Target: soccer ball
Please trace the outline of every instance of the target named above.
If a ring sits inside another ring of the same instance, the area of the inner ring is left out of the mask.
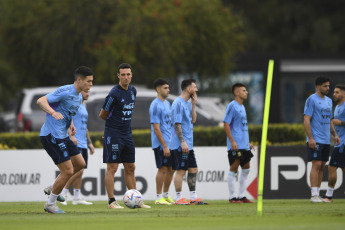
[[[138,191],[134,189],[130,189],[132,190],[128,190],[124,195],[123,199],[124,203],[127,207],[132,209],[137,208],[140,203],[143,202],[143,198],[141,193]]]

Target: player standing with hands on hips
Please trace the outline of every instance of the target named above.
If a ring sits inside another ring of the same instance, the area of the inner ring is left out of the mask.
[[[250,171],[250,161],[253,156],[251,149],[255,149],[253,145],[249,143],[249,138],[247,118],[246,111],[243,103],[247,98],[248,92],[245,85],[241,83],[237,83],[232,86],[232,91],[235,97],[235,99],[227,105],[224,121],[224,129],[227,136],[227,142],[228,158],[230,166],[230,170],[228,174],[228,185],[230,196],[229,203],[254,203],[245,197],[246,185],[248,175]],[[241,166],[241,172],[239,178],[239,188],[238,199],[235,195],[235,185],[239,166]]]
[[[311,202],[315,203],[322,202],[328,202],[330,201],[320,198],[320,187],[322,180],[323,173],[326,163],[329,159],[330,147],[330,132],[334,136],[336,144],[340,145],[340,140],[335,130],[332,120],[332,100],[326,96],[328,94],[330,85],[330,79],[323,77],[318,77],[315,81],[316,89],[316,93],[312,94],[306,101],[304,111],[304,124],[307,136],[307,143],[308,161],[312,163],[312,168],[310,174],[311,196]]]

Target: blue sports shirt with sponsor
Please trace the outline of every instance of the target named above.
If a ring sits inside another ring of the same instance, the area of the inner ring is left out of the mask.
[[[149,113],[150,117],[151,129],[151,136],[152,148],[154,149],[158,147],[163,147],[159,140],[158,139],[154,131],[153,125],[154,123],[159,124],[160,124],[160,129],[162,133],[163,137],[164,140],[168,147],[170,147],[170,141],[172,128],[171,117],[171,109],[170,102],[166,100],[164,102],[158,98],[157,98],[152,101],[152,102],[150,106]]]
[[[104,111],[110,112],[105,123],[105,129],[115,129],[119,134],[124,135],[131,135],[132,133],[131,125],[132,113],[134,106],[137,90],[132,86],[130,84],[128,90],[123,89],[120,85],[115,85],[111,90],[105,100],[103,107]]]
[[[345,121],[345,101],[344,103],[339,106],[340,105],[337,105],[334,111],[334,117],[335,119],[339,119],[341,121]],[[335,126],[335,129],[340,139],[340,144],[338,145],[335,144],[334,148],[335,147],[339,147],[343,145],[345,145],[345,126],[343,125],[338,125],[340,126]]]
[[[84,104],[81,104],[77,113],[73,118],[73,122],[76,129],[76,131],[75,138],[76,138],[78,143],[77,147],[82,148],[87,148],[87,139],[86,135],[87,129],[88,113],[86,108]]]
[[[174,101],[172,105],[171,112],[172,121],[172,125],[176,125],[174,124],[179,123],[181,124],[182,132],[184,138],[188,146],[189,150],[193,150],[193,132],[192,111],[192,105],[190,101],[185,101],[183,98],[179,97],[174,100]],[[170,149],[174,150],[178,149],[181,145],[180,141],[178,137],[174,128],[173,127],[171,136]]]
[[[332,100],[326,96],[322,98],[315,93],[314,92],[306,101],[304,111],[304,115],[311,116],[310,125],[311,123],[311,129],[312,135],[316,143],[325,144],[330,144],[330,123],[332,116]],[[308,135],[307,137],[307,143],[309,140]]]
[[[238,146],[238,149],[250,150],[249,139],[248,127],[247,118],[245,107],[234,100],[233,101],[229,103],[226,109],[225,116],[223,122],[225,122],[229,124],[232,135],[235,141]],[[231,148],[231,143],[228,137],[227,138],[227,150],[229,151]]]
[[[64,118],[60,120],[57,120],[47,113],[46,116],[46,120],[41,129],[40,136],[46,136],[50,134],[56,138],[64,139],[64,138],[68,137],[68,129],[71,123],[73,117],[77,112],[82,101],[82,95],[77,92],[73,84],[67,85],[60,87],[54,91],[46,95],[50,106],[57,112],[61,113]]]

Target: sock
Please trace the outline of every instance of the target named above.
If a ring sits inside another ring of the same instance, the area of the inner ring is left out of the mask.
[[[320,187],[317,187],[317,195],[320,196],[319,193],[320,195]]]
[[[334,188],[332,188],[328,186],[326,194],[327,197],[332,197],[333,195]]]
[[[229,171],[228,176],[228,187],[230,195],[230,199],[235,198],[235,188],[236,174],[235,172]]]
[[[52,193],[49,195],[48,201],[48,205],[55,204],[57,200],[58,195],[56,195]]]
[[[80,189],[75,189],[73,190],[74,192],[74,200],[78,200],[81,199],[81,193]]]
[[[176,201],[180,200],[182,197],[182,196],[181,192],[176,192]]]
[[[162,194],[157,194],[156,196],[158,201],[159,200],[162,198]]]
[[[250,171],[249,167],[248,169],[242,169],[240,174],[239,181],[239,198],[241,198],[245,197],[246,185],[248,175]]]
[[[196,191],[190,191],[190,199],[192,200],[196,200],[197,198],[197,196]]]
[[[61,195],[67,195],[67,193],[69,190],[70,189],[63,188],[62,193],[61,191]]]
[[[114,197],[113,198],[109,198],[109,202],[108,200],[109,206],[112,202],[116,201]]]
[[[164,192],[163,195],[164,198],[168,198],[169,197],[169,193],[168,192]]]
[[[317,189],[318,191],[317,187],[311,187],[311,196],[318,196],[318,192]]]

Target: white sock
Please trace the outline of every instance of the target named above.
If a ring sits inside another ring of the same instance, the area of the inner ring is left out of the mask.
[[[67,193],[69,190],[70,189],[63,188],[62,193],[61,191],[61,195],[67,195]]]
[[[74,200],[78,200],[81,199],[81,193],[80,189],[75,189],[73,190],[74,192]]]
[[[56,195],[52,193],[49,195],[48,201],[48,205],[55,204],[57,200],[58,195]]]
[[[318,187],[311,187],[311,196],[318,196]]]
[[[241,198],[245,197],[246,185],[248,175],[250,171],[249,167],[248,169],[242,169],[240,174],[239,181],[239,198]]]
[[[162,198],[162,194],[157,194],[156,196],[158,201],[159,200]]]
[[[182,196],[181,192],[176,192],[176,201],[180,200],[182,197]]]
[[[228,187],[230,195],[230,199],[235,198],[235,187],[236,177],[236,173],[231,171],[229,171],[228,176]]]
[[[169,197],[169,193],[167,192],[163,192],[163,196],[164,198],[168,198]]]
[[[190,199],[192,200],[196,200],[197,198],[197,196],[196,191],[190,191]]]
[[[328,186],[326,194],[327,197],[333,197],[333,194],[334,188],[332,188]]]
[[[317,187],[317,195],[320,196],[320,187]]]

